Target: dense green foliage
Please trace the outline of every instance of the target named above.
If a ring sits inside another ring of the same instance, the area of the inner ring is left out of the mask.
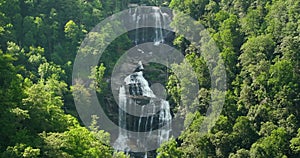
[[[29,0],[0,0],[0,7],[0,94],[0,117],[1,121],[0,134],[0,157],[8,158],[19,157],[114,157],[127,157],[122,153],[114,153],[113,148],[109,146],[110,137],[108,133],[101,130],[97,126],[97,118],[94,116],[94,122],[89,129],[81,126],[78,120],[70,90],[72,65],[79,45],[85,34],[93,27],[105,17],[113,13],[112,11],[120,10],[122,5],[109,2],[104,2],[97,0],[90,1],[76,0],[43,1]],[[95,69],[93,76],[100,81],[103,76],[105,66],[101,66]]]
[[[300,86],[299,82],[300,72],[299,66],[300,60],[299,55],[300,49],[299,44],[300,34],[300,1],[290,0],[265,0],[261,1],[255,0],[246,1],[242,0],[198,0],[194,1],[188,0],[172,0],[170,4],[171,8],[180,10],[192,16],[209,30],[211,36],[216,42],[220,50],[220,57],[224,60],[227,73],[227,84],[226,101],[221,115],[215,126],[205,135],[200,135],[199,128],[204,116],[210,97],[210,91],[208,77],[205,62],[200,55],[204,53],[199,46],[185,44],[180,35],[175,39],[175,45],[184,50],[188,59],[192,64],[198,76],[199,83],[202,88],[199,92],[199,105],[200,118],[198,113],[192,114],[196,116],[192,123],[186,131],[182,133],[177,142],[173,140],[161,146],[159,157],[211,157],[252,158],[299,157],[299,126]],[[180,91],[175,80],[171,78],[169,82],[169,93],[177,96]]]
[[[178,34],[173,44],[180,49],[194,68],[201,88],[198,95],[199,99],[199,105],[192,105],[200,110],[190,115],[195,116],[193,121],[181,135],[178,139],[173,139],[161,145],[157,152],[159,158],[174,157],[225,157],[236,158],[247,157],[255,158],[292,157],[296,158],[300,156],[300,39],[300,0],[173,0],[169,1],[143,0],[138,3],[165,6],[185,12],[205,26],[220,49],[220,57],[224,60],[227,74],[227,86],[226,99],[222,114],[213,128],[205,135],[199,134],[199,129],[209,103],[211,94],[209,74],[205,61],[201,56],[202,52],[198,45],[191,45]],[[114,153],[113,148],[109,146],[109,133],[101,130],[96,126],[102,122],[94,116],[90,130],[82,126],[78,120],[71,93],[73,89],[80,89],[80,85],[71,87],[72,64],[80,43],[88,31],[103,19],[117,11],[124,9],[129,4],[127,0],[120,1],[98,0],[0,0],[0,143],[0,157],[127,157],[122,152]],[[100,94],[106,91],[103,80],[104,72],[110,71],[120,52],[129,48],[129,39],[124,35],[118,39],[115,45],[111,45],[104,56],[107,60],[103,61],[104,64],[94,68],[92,76],[99,82],[95,85]],[[175,103],[179,101],[178,97],[181,90],[175,78],[172,74],[169,78],[168,89],[173,98]],[[94,35],[105,37],[110,33],[103,35]]]

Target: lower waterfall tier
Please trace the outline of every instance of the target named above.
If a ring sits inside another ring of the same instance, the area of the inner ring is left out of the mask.
[[[122,85],[119,90],[119,135],[114,145],[115,149],[127,152],[136,151],[143,151],[152,150],[159,146],[163,142],[168,140],[171,130],[171,121],[172,119],[169,102],[156,96],[155,95],[149,86],[148,81],[143,77],[142,68],[141,70],[133,73],[127,76],[124,80],[125,85]]]

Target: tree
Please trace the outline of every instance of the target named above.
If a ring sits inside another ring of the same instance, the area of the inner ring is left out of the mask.
[[[45,141],[44,152],[43,154],[47,157],[58,157],[62,156],[67,157],[111,157],[112,152],[111,151],[110,147],[106,146],[107,145],[102,144],[101,140],[99,140],[90,132],[86,129],[86,128],[78,126],[62,133],[45,133],[41,135],[42,137]]]
[[[284,128],[280,127],[274,130],[273,130],[270,136],[260,139],[261,140],[255,143],[251,146],[250,153],[251,157],[256,157],[260,158],[265,157],[272,157],[276,158],[283,157],[287,157],[285,154],[288,149],[288,139],[287,134]]]
[[[208,4],[209,0],[194,0],[196,1],[188,0],[183,1],[177,0],[172,0],[169,5],[172,9],[180,10],[186,13],[187,14],[191,15],[193,18],[197,19],[201,17],[204,13],[205,5]]]
[[[250,9],[250,10],[246,15],[246,16],[241,19],[241,28],[243,32],[247,35],[252,36],[256,36],[260,34],[263,30],[262,29],[264,28],[261,28],[264,23],[263,19],[262,10],[260,9]]]
[[[249,7],[252,2],[253,1],[241,0],[233,0],[233,9],[235,10],[236,14],[240,16],[241,17],[245,16],[247,13],[247,11]]]
[[[32,146],[27,146],[24,144],[19,144],[13,147],[8,147],[5,152],[2,153],[2,157],[6,157],[23,158],[36,158],[40,156],[40,149],[36,149],[31,147]]]
[[[177,147],[177,143],[175,139],[173,138],[172,138],[166,142],[163,143],[157,150],[158,155],[156,156],[159,158],[166,158],[177,157],[181,157],[182,153],[181,152]]]
[[[273,51],[274,49],[275,43],[272,38],[272,35],[270,34],[266,35],[262,35],[255,37],[251,37],[241,46],[242,53],[239,57],[240,62],[244,69],[245,68],[251,64],[253,65],[258,63],[260,60],[265,59],[272,59],[273,55]]]
[[[50,132],[48,133],[44,132],[40,134],[40,137],[43,138],[43,153],[40,154],[46,157],[82,157],[86,158],[91,157],[125,158],[129,158],[124,153],[120,152],[113,152],[113,149],[109,145],[109,137],[110,137],[109,133],[103,131],[98,129],[97,122],[98,116],[92,116],[92,123],[90,127],[91,131],[84,127],[81,127],[77,121],[73,117],[74,126],[65,131],[60,133],[56,132]]]
[[[46,81],[42,80],[35,84],[29,82],[30,87],[26,87],[25,92],[26,96],[23,100],[23,107],[28,111],[30,118],[24,122],[24,126],[27,126],[27,128],[37,133],[44,131],[62,131],[67,129],[70,124],[68,124],[67,117],[61,108],[63,105],[62,97],[62,93],[66,90],[66,84],[62,82],[58,81],[54,79],[50,79]]]
[[[239,149],[235,154],[231,153],[229,156],[229,158],[250,158],[250,154],[249,150],[243,149]]]
[[[18,69],[13,63],[17,60],[15,52],[11,50],[4,53],[0,49],[0,73],[2,74],[0,77],[0,98],[1,102],[0,111],[0,119],[2,120],[0,124],[1,128],[0,129],[0,134],[2,135],[0,139],[0,151],[3,151],[8,145],[12,145],[14,143],[11,139],[16,133],[18,128],[22,127],[22,121],[28,118],[28,111],[19,106],[24,95],[23,89],[22,80],[23,79],[21,75],[17,74]],[[16,45],[14,50],[20,51]]]
[[[290,143],[290,148],[292,149],[293,153],[299,156],[300,154],[300,127],[298,130],[297,136],[291,139],[290,141],[291,145]]]
[[[235,141],[239,143],[239,148],[250,148],[251,144],[255,142],[255,141],[258,137],[258,136],[254,128],[252,123],[251,122],[248,118],[244,116],[241,116],[237,118],[236,122],[233,127],[233,134],[235,139],[238,139]]]
[[[78,40],[80,36],[79,37],[80,33],[80,29],[79,28],[73,20],[71,20],[67,22],[64,28],[65,36],[72,41],[72,43],[76,42],[74,43],[78,42]]]
[[[105,87],[105,83],[106,84],[104,80],[103,79],[105,71],[105,69],[106,69],[102,63],[101,62],[100,66],[96,66],[92,68],[91,72],[91,76],[88,77],[91,79],[93,79],[93,84],[90,85],[92,89],[94,89],[98,92],[102,92]]]

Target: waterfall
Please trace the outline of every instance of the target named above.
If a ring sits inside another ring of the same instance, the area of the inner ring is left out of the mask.
[[[169,135],[171,131],[171,124],[172,115],[171,117],[169,102],[164,100],[161,100],[162,103],[160,104],[162,105],[161,110],[159,116],[159,126],[161,127],[165,126],[165,128],[160,128],[159,131],[159,144],[160,144],[168,140],[169,139]]]
[[[119,135],[117,139],[114,144],[114,148],[118,150],[125,151],[123,152],[127,152],[129,151],[128,140],[128,135],[126,131],[126,124],[127,126],[126,119],[126,113],[121,109],[126,109],[127,103],[126,97],[125,88],[123,85],[119,90],[119,107],[120,105],[119,114]]]
[[[132,62],[137,63],[137,67],[133,73],[129,74],[124,78],[123,83],[119,88],[119,116],[118,114],[119,133],[114,145],[115,150],[124,151],[129,154],[138,151],[145,151],[142,155],[136,156],[145,158],[149,157],[153,157],[153,153],[146,151],[151,150],[154,150],[153,146],[157,147],[162,143],[168,140],[170,136],[172,119],[169,102],[164,98],[159,96],[159,94],[155,94],[151,88],[147,80],[143,77],[144,69],[142,61],[134,61],[137,59],[133,59]],[[146,52],[139,45],[146,42],[153,42],[154,47],[164,43],[167,38],[168,31],[161,29],[170,23],[171,19],[167,13],[163,13],[160,7],[152,7],[149,9],[144,10],[143,8],[135,7],[129,9],[129,14],[132,19],[125,19],[129,22],[135,25],[136,29],[128,34],[137,48],[137,52],[144,54],[152,54],[152,52]],[[134,115],[126,110],[137,111],[138,109],[140,115]],[[150,23],[156,28],[148,27]]]
[[[119,89],[119,133],[118,137],[115,142],[114,147],[115,149],[129,153],[133,148],[138,149],[144,149],[142,150],[147,151],[149,142],[154,142],[157,146],[164,142],[168,140],[171,130],[171,124],[172,118],[170,109],[169,102],[155,95],[150,87],[148,82],[143,76],[143,72],[144,68],[141,62],[138,62],[137,69],[131,74],[124,78],[124,84]],[[136,119],[131,115],[127,115],[126,110],[136,106],[136,105],[141,106],[141,111],[140,116],[134,116],[138,118]],[[131,135],[127,130],[136,130],[138,133],[138,135]],[[143,157],[146,158],[150,155],[146,152],[145,152]],[[141,132],[147,132],[147,135],[140,136]],[[137,125],[137,127],[132,127],[129,125]]]
[[[164,43],[164,39],[168,31],[162,29],[163,26],[165,26],[170,23],[171,19],[167,13],[163,13],[159,7],[153,7],[151,8],[151,12],[142,10],[140,8],[134,7],[136,8],[130,8],[129,13],[130,14],[132,23],[134,23],[137,29],[135,31],[134,35],[134,39],[133,41],[135,45],[137,45],[144,42],[154,42],[154,45],[159,45],[160,43]],[[148,23],[154,23],[155,25],[154,31],[148,28],[142,29],[138,29],[138,28],[143,26],[147,26]]]
[[[161,28],[162,27],[162,23],[161,16],[163,16],[162,12],[161,11],[158,7],[153,7],[155,20],[155,28],[156,26],[155,32],[155,36],[154,45],[160,45],[158,44],[163,43],[164,39],[163,38],[163,33],[161,32],[163,32]]]

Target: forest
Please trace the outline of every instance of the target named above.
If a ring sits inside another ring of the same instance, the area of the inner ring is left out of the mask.
[[[92,116],[92,122],[87,128],[83,123],[77,112],[72,93],[78,91],[86,92],[84,86],[72,84],[72,74],[75,58],[81,43],[89,32],[99,23],[106,18],[125,9],[131,4],[150,6],[165,7],[187,14],[204,27],[219,48],[219,56],[224,62],[226,73],[226,83],[225,101],[220,115],[214,126],[207,133],[202,134],[199,130],[207,109],[213,92],[206,62],[202,55],[202,46],[193,44],[181,35],[176,33],[171,35],[166,39],[167,43],[177,48],[189,62],[195,71],[200,89],[197,95],[198,104],[188,105],[198,109],[192,113],[187,113],[187,118],[193,118],[177,138],[173,137],[162,143],[160,147],[150,153],[147,157],[170,158],[294,158],[300,158],[300,0],[113,0],[0,0],[0,147],[0,157],[7,158],[61,158],[79,158],[83,157],[120,158],[138,157],[140,156],[116,150],[110,145],[111,137],[109,131],[102,130],[101,116]],[[105,109],[117,112],[116,109],[110,107],[111,91],[107,82],[119,57],[127,50],[136,45],[132,39],[132,31],[120,36],[107,48],[99,61],[99,65],[92,70],[92,78],[97,81],[95,85],[99,99]],[[179,83],[171,72],[161,76],[158,73],[166,68],[157,65],[151,66],[146,70],[145,79],[164,80],[173,113],[180,111],[178,104],[185,101],[180,95],[187,83]],[[107,33],[96,35],[100,40],[112,35],[108,27]],[[111,115],[112,120],[117,120],[118,113]],[[175,19],[175,23],[180,23],[182,19]],[[190,26],[190,30],[197,29]]]

